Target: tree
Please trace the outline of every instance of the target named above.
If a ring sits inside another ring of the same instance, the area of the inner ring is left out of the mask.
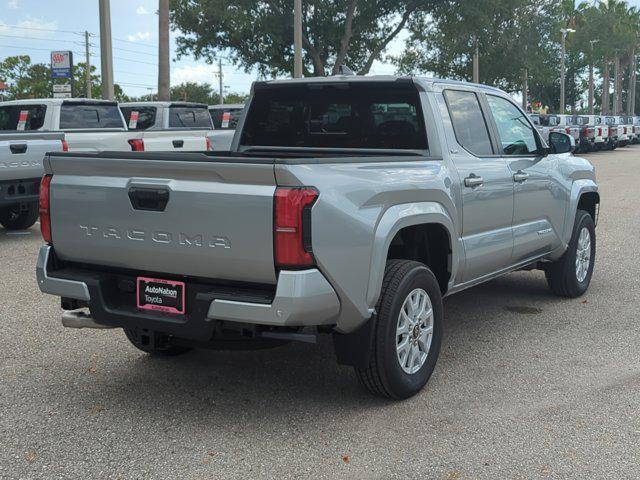
[[[290,75],[293,71],[293,2],[289,0],[239,0],[230,5],[227,0],[192,0],[188,2],[171,1],[171,18],[173,26],[185,33],[177,38],[178,55],[192,54],[196,57],[212,62],[224,52],[229,52],[230,61],[248,71],[256,68],[262,76]],[[423,11],[439,1],[433,0],[315,0],[303,2],[303,67],[305,75],[323,76],[336,71],[340,65],[345,64],[362,74],[368,73],[374,61],[382,56],[387,46],[402,30],[420,6]]]
[[[213,92],[211,84],[205,83],[200,84],[193,82],[185,82],[170,88],[170,99],[173,101],[185,101],[209,104],[215,103],[219,103],[219,95]]]

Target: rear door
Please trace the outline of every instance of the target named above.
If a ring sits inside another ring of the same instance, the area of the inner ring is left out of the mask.
[[[558,193],[563,190],[552,174],[557,168],[557,156],[547,156],[539,139],[535,129],[526,116],[514,102],[504,97],[488,94],[486,98],[491,114],[491,122],[500,145],[501,153],[508,166],[510,180],[514,189],[513,222],[513,250],[511,263],[515,264],[540,254],[547,253],[560,244],[560,234],[563,230],[565,214],[564,209],[565,202],[558,198]]]
[[[451,156],[459,177],[459,188],[462,198],[462,236],[466,257],[466,261],[462,278],[463,282],[470,281],[504,268],[510,263],[513,244],[512,225],[513,207],[513,182],[505,159],[495,153],[496,146],[491,142],[486,119],[481,109],[479,95],[473,91],[446,89],[443,94],[453,128],[448,130],[456,135],[449,139]]]

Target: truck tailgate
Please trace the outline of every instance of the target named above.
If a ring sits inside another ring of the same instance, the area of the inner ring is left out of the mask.
[[[151,130],[142,132],[142,138],[144,142],[144,151],[189,151],[194,152],[207,150],[206,137],[208,130],[192,130],[188,131],[180,130],[166,130],[156,131]]]
[[[179,153],[170,156],[159,154],[137,157],[133,154],[119,156],[52,155],[45,162],[46,171],[53,174],[51,185],[51,216],[53,245],[60,260],[151,272],[258,283],[276,283],[273,255],[273,199],[275,188],[274,167],[269,163],[241,163],[234,159],[211,161],[194,161],[192,156],[182,160]]]
[[[64,134],[60,133],[42,133],[38,132],[28,133],[17,132],[0,134],[0,181],[20,179],[31,179],[41,177],[43,172],[43,159],[47,152],[61,151]]]

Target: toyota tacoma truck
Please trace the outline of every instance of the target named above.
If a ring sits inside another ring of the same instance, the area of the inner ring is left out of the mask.
[[[51,153],[46,160],[40,200],[41,224],[44,241],[37,263],[37,281],[41,291],[61,297],[62,322],[66,327],[121,328],[134,346],[150,354],[177,355],[195,347],[226,348],[257,347],[291,341],[315,341],[319,334],[332,334],[338,363],[353,366],[361,383],[374,394],[399,399],[414,395],[426,384],[436,365],[445,327],[442,298],[515,270],[538,269],[544,271],[552,293],[571,298],[585,294],[594,270],[599,195],[593,165],[570,154],[574,139],[562,132],[551,132],[547,146],[520,107],[504,92],[487,86],[433,79],[341,76],[256,82],[229,152],[173,153]]]
[[[135,151],[201,151],[212,150],[212,145],[208,135],[212,130],[212,121],[206,104],[201,104],[189,102],[133,102],[121,103],[119,106],[130,131],[135,131],[139,133],[138,137],[129,141]]]
[[[11,116],[0,110],[0,223],[6,230],[19,230],[28,228],[35,224],[38,218],[38,208],[40,180],[43,174],[43,160],[47,152],[65,151],[66,147],[63,133],[37,132],[30,131],[31,124],[28,112],[23,111]],[[13,123],[20,124],[21,130],[13,132],[11,127]]]
[[[133,151],[133,147],[130,141],[141,136],[137,133],[128,131],[121,113],[116,102],[103,100],[74,98],[70,99],[29,99],[8,101],[0,103],[0,115],[13,115],[17,112],[29,111],[31,122],[39,127],[30,129],[45,132],[64,132],[69,152]]]

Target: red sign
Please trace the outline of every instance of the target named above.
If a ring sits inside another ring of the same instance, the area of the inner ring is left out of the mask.
[[[227,111],[223,112],[221,128],[228,128],[231,117],[231,113]]]
[[[16,129],[21,131],[25,130],[26,124],[28,117],[28,110],[21,110],[19,116],[17,127]]]

